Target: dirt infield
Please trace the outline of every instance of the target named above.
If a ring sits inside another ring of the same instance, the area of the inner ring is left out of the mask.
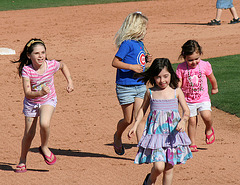
[[[112,143],[117,121],[123,116],[115,94],[115,70],[110,64],[117,50],[113,39],[115,34],[128,14],[135,11],[142,11],[149,19],[148,33],[145,39],[145,44],[149,52],[155,57],[167,57],[174,63],[176,62],[182,45],[187,39],[197,39],[202,46],[205,58],[236,54],[240,53],[240,24],[232,25],[227,24],[232,18],[229,11],[224,11],[222,17],[223,22],[221,26],[210,27],[205,24],[215,17],[215,2],[204,0],[199,1],[185,0],[157,1],[122,3],[102,5],[94,5],[26,10],[0,12],[0,47],[6,47],[16,50],[17,56],[0,56],[0,87],[1,98],[0,117],[0,133],[1,137],[0,150],[0,184],[27,184],[31,185],[44,184],[113,185],[140,185],[151,168],[151,165],[135,165],[133,160],[137,151],[136,144],[136,139],[129,141],[124,133],[123,141],[126,148],[126,155],[119,157],[114,153]],[[49,146],[56,155],[58,163],[47,167],[37,149],[40,143],[39,126],[28,156],[27,163],[28,172],[23,174],[17,174],[13,172],[19,159],[20,153],[20,146],[24,128],[24,117],[22,113],[22,107],[23,93],[21,81],[16,72],[16,65],[8,62],[17,58],[26,42],[33,37],[44,39],[47,47],[48,58],[61,60],[67,64],[73,76],[75,91],[69,95],[64,89],[66,85],[65,79],[60,72],[55,75],[55,84],[58,97],[58,105],[51,123],[51,133]],[[175,166],[174,184],[197,185],[206,185],[239,184],[240,178],[238,171],[240,167],[239,149],[240,145],[240,119],[213,107],[213,115],[216,140],[213,145],[205,145],[204,125],[201,119],[198,128],[197,141],[200,151],[184,165]],[[236,8],[240,15],[240,5],[235,5]],[[156,183],[161,185],[161,177]]]

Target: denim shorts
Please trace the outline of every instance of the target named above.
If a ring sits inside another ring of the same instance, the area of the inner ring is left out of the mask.
[[[188,106],[190,110],[190,117],[194,117],[198,115],[198,111],[199,112],[206,110],[210,110],[211,112],[211,102],[205,101],[207,102],[195,103],[187,103]]]
[[[233,0],[217,0],[216,7],[218,9],[228,9],[233,7]]]
[[[146,85],[130,85],[132,86],[118,85],[117,83],[116,87],[116,91],[117,95],[120,105],[130,104],[135,102],[135,98],[139,98],[144,99],[144,97],[146,90]]]
[[[23,104],[24,102],[24,105],[23,112],[26,117],[38,117],[39,115],[39,111],[41,106],[44,105],[50,105],[54,107],[55,108],[57,104],[57,97],[55,97],[43,103],[35,103],[29,102],[25,97]]]

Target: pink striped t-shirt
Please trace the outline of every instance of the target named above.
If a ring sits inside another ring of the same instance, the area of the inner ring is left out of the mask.
[[[59,62],[55,60],[51,60],[51,61],[46,60],[47,67],[45,72],[42,74],[38,74],[34,69],[32,65],[24,66],[22,72],[22,77],[25,78],[29,78],[30,80],[31,90],[34,91],[40,91],[44,85],[47,85],[49,87],[50,91],[48,94],[41,97],[37,97],[32,99],[28,99],[25,97],[29,102],[36,103],[43,103],[55,97],[56,97],[56,95],[54,83],[54,74],[59,70],[60,64]]]

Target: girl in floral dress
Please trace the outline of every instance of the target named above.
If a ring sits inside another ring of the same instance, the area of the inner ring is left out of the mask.
[[[135,135],[138,124],[140,123],[150,104],[150,111],[142,137],[140,140],[138,145],[139,149],[135,159],[135,164],[153,163],[151,173],[147,175],[144,184],[150,185],[151,184],[155,184],[158,176],[163,172],[163,184],[171,184],[173,177],[173,169],[174,165],[184,163],[193,156],[189,147],[191,142],[185,131],[185,124],[188,120],[189,116],[189,110],[182,91],[178,86],[179,80],[174,71],[169,60],[165,58],[156,58],[153,62],[149,69],[145,72],[136,75],[138,78],[139,76],[144,83],[150,82],[153,87],[148,89],[145,95],[143,103],[139,111],[135,122],[133,128],[129,131],[128,136],[130,138]],[[181,118],[178,109],[178,103],[180,104],[183,110],[183,114]]]

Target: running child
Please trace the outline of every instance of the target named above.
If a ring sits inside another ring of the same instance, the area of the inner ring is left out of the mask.
[[[202,54],[202,49],[198,42],[194,40],[189,40],[182,46],[182,50],[179,58],[184,58],[184,62],[178,65],[176,72],[180,80],[179,87],[181,87],[190,110],[190,118],[188,124],[188,134],[192,142],[190,146],[193,153],[198,151],[196,143],[196,130],[197,126],[198,118],[197,116],[199,112],[206,126],[205,132],[206,138],[206,143],[209,144],[213,143],[215,140],[212,117],[211,112],[211,104],[208,92],[207,78],[209,79],[212,86],[211,94],[215,94],[218,93],[218,88],[216,79],[213,73],[211,65],[209,62],[201,60],[200,58]]]
[[[133,127],[128,134],[129,139],[135,135],[138,126],[150,105],[150,110],[142,137],[138,145],[139,149],[135,159],[135,164],[153,163],[152,172],[145,177],[144,185],[155,184],[158,176],[163,172],[163,178],[162,180],[163,184],[172,184],[173,176],[173,171],[174,165],[184,163],[193,156],[189,147],[191,142],[185,131],[185,125],[189,117],[189,110],[182,91],[178,86],[179,80],[171,65],[170,61],[166,58],[156,58],[153,62],[149,69],[145,72],[138,74],[138,75],[145,84],[148,82],[154,87],[148,89],[146,92],[143,103],[138,113]],[[184,115],[180,116],[178,108],[178,104],[180,104]]]
[[[19,60],[13,62],[16,63],[20,63],[18,69],[19,76],[22,77],[23,86],[24,94],[25,94],[23,112],[25,116],[25,128],[24,135],[22,141],[20,161],[15,170],[15,172],[20,173],[27,171],[26,165],[26,161],[27,155],[33,139],[35,135],[38,118],[39,117],[40,128],[41,144],[39,151],[48,165],[52,165],[56,162],[56,158],[54,154],[50,151],[48,147],[48,143],[50,131],[50,121],[55,109],[57,102],[57,98],[54,85],[54,74],[59,70],[61,70],[66,79],[68,84],[66,89],[68,93],[72,92],[74,88],[70,73],[68,67],[63,62],[59,62],[55,60],[47,60],[46,53],[46,47],[43,41],[39,39],[32,39],[27,42],[20,56]]]
[[[146,87],[144,83],[138,81],[138,79],[133,77],[135,73],[139,73],[144,71],[146,62],[151,62],[152,56],[148,52],[145,47],[143,41],[147,31],[148,18],[140,12],[136,12],[128,15],[124,21],[121,27],[117,33],[115,43],[118,48],[118,51],[115,56],[112,62],[113,67],[117,68],[116,83],[116,91],[118,99],[122,109],[123,115],[123,119],[120,120],[117,125],[117,129],[114,135],[114,147],[115,153],[119,155],[123,155],[125,151],[122,142],[122,135],[126,128],[131,124],[133,120],[136,116],[139,109],[143,101],[144,95],[146,91]],[[143,130],[143,126],[138,128],[138,138],[140,138]]]

